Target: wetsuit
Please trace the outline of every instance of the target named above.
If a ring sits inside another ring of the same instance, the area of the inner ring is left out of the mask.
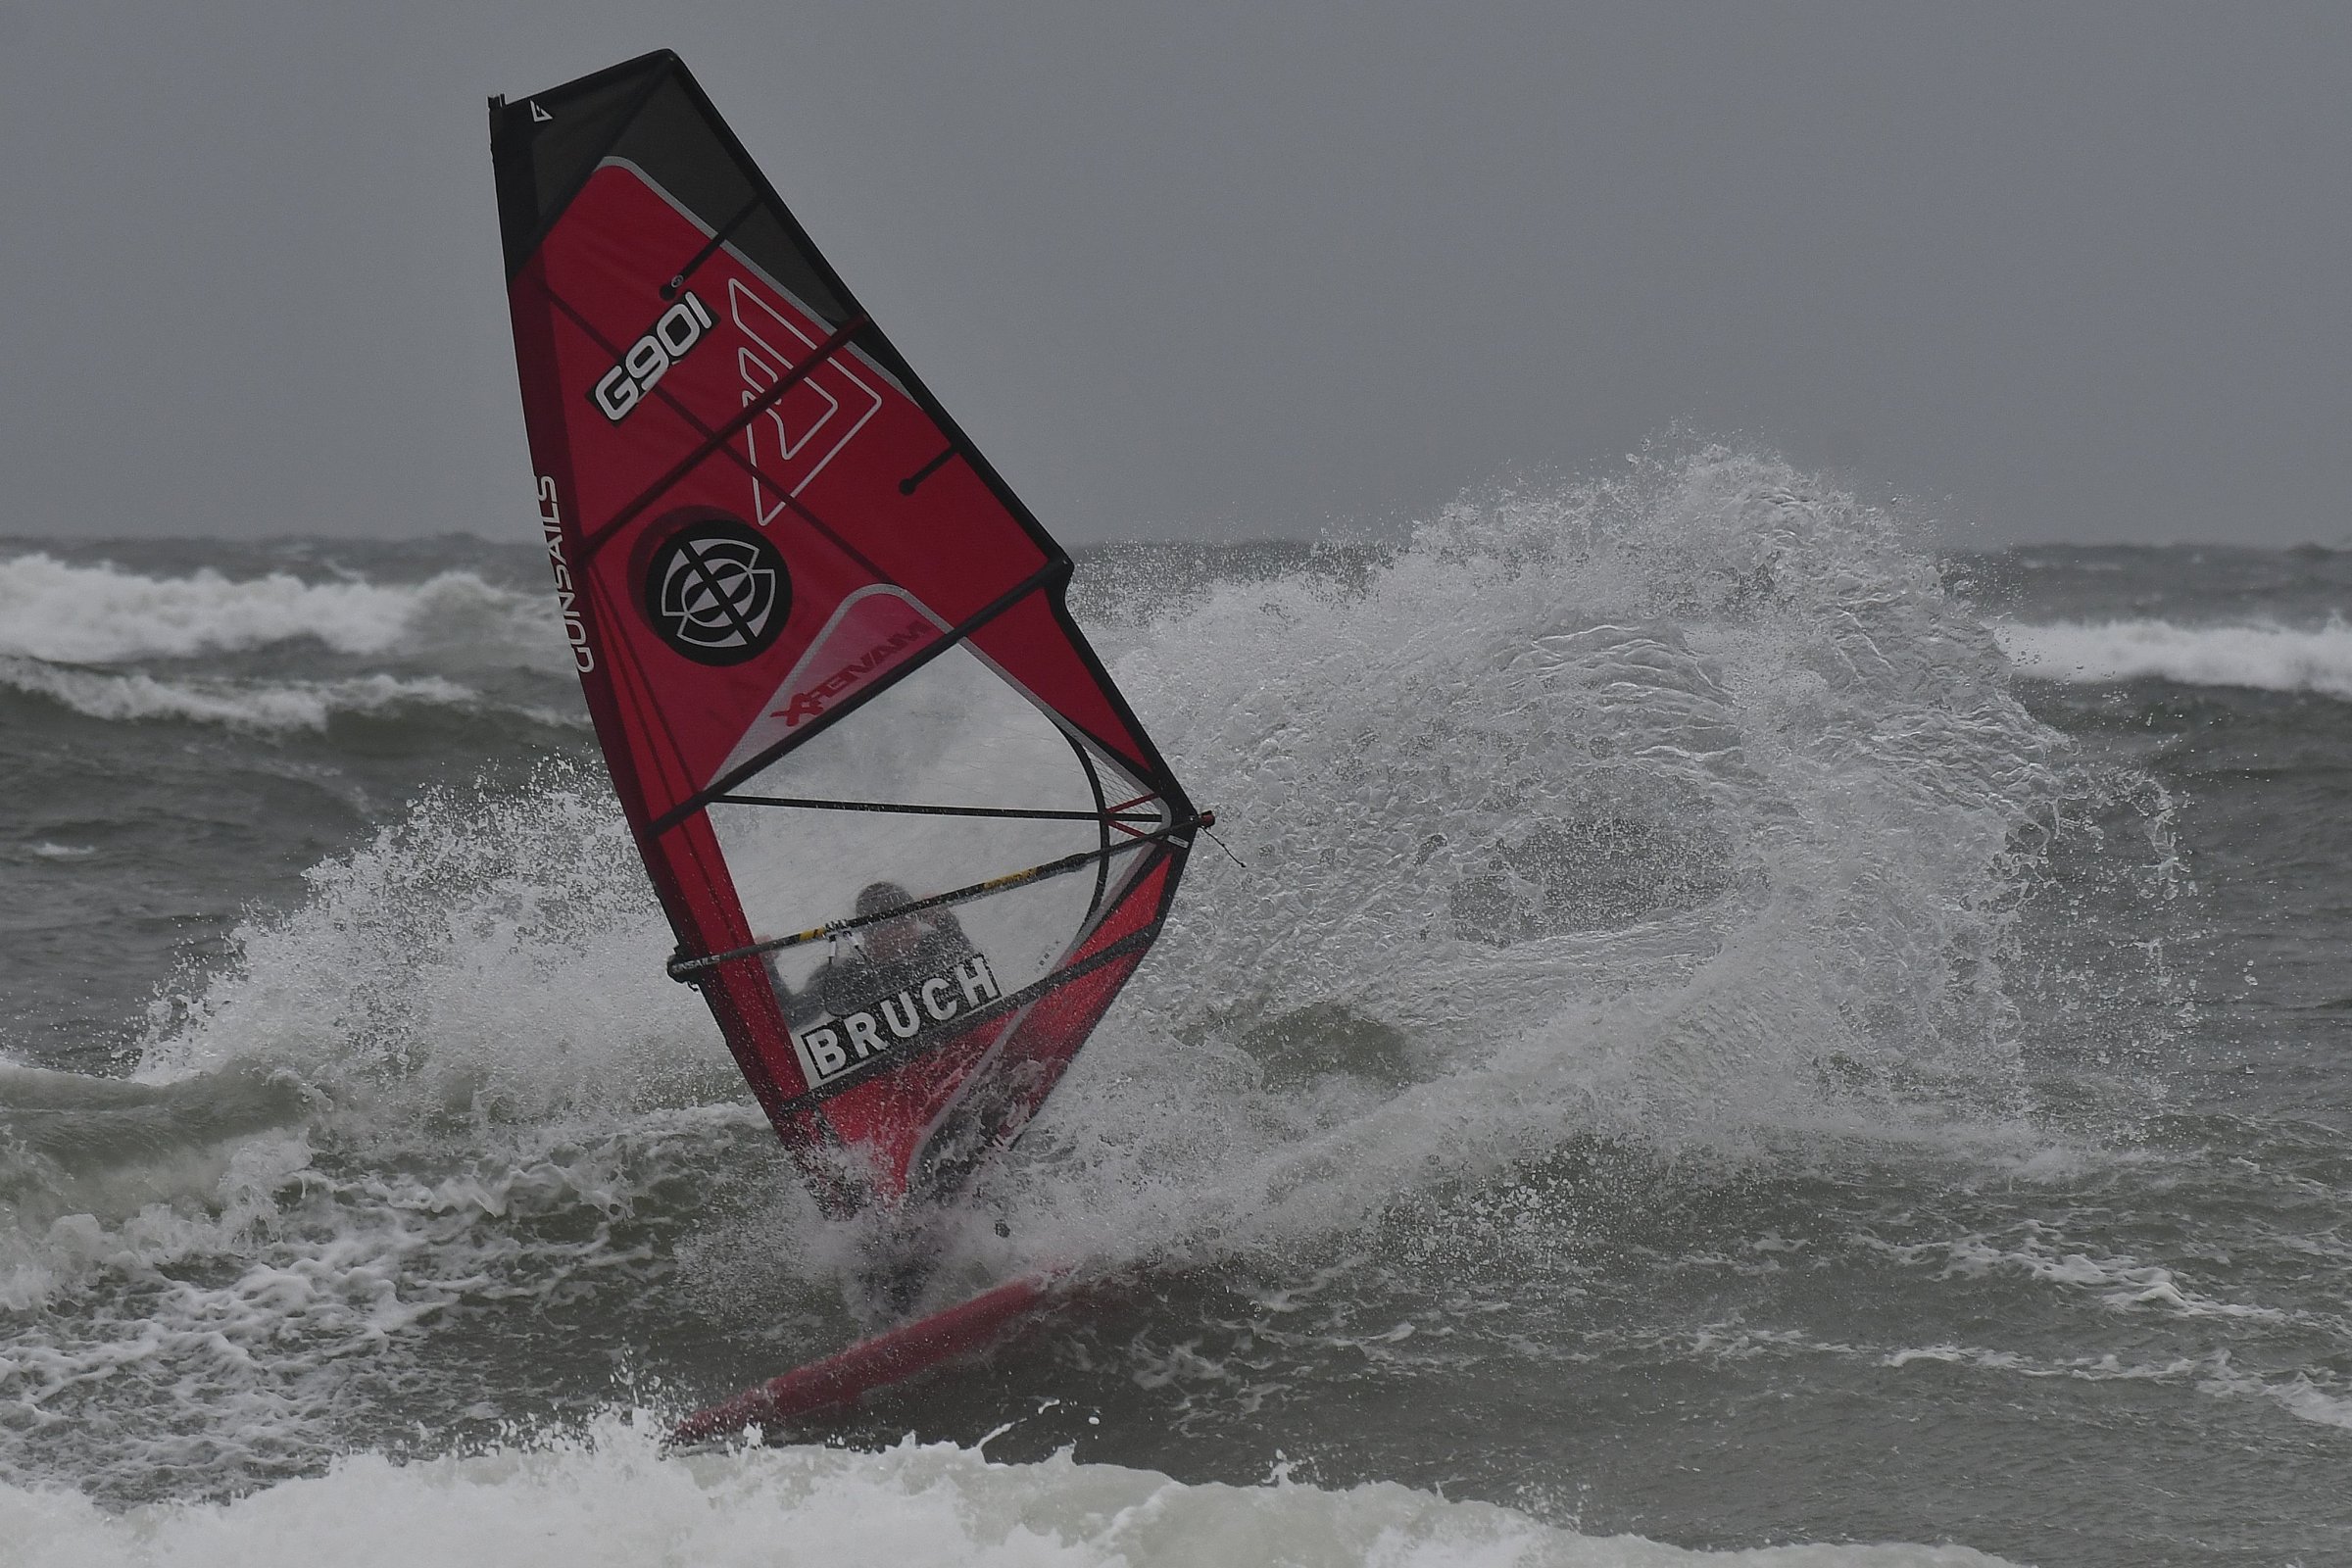
[[[796,1029],[829,1015],[837,1018],[874,1009],[881,1002],[965,965],[979,954],[952,915],[931,924],[906,956],[888,962],[859,953],[839,954],[827,960],[797,993],[770,968],[775,989],[788,1020]]]

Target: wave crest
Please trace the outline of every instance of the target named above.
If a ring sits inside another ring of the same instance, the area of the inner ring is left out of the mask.
[[[2071,684],[2103,684],[2159,678],[2183,685],[2235,687],[2285,693],[2311,692],[2352,700],[2352,624],[2336,617],[2320,626],[2299,628],[2274,624],[2184,625],[2151,617],[2089,622],[2003,623],[1993,628],[1995,638],[2019,674],[2034,679]]]
[[[63,668],[36,661],[0,657],[0,686],[47,699],[87,717],[111,721],[181,720],[268,732],[321,729],[339,713],[368,714],[415,705],[468,709],[482,706],[482,696],[469,688],[435,676],[406,679],[380,673],[329,681],[233,681],[218,679],[169,680],[138,671],[117,672]],[[560,716],[548,713],[542,721],[563,722]]]
[[[0,1523],[26,1568],[105,1561],[176,1561],[189,1554],[264,1568],[275,1563],[409,1564],[420,1561],[558,1562],[573,1565],[779,1561],[779,1543],[793,1542],[792,1561],[1022,1568],[1188,1568],[1253,1562],[1343,1565],[1642,1568],[1751,1563],[1792,1568],[1997,1568],[2001,1560],[1956,1545],[1788,1545],[1719,1552],[1685,1549],[1636,1537],[1592,1538],[1492,1503],[1452,1500],[1389,1482],[1332,1491],[1282,1480],[1272,1485],[1186,1484],[1151,1470],[1077,1462],[1066,1452],[1036,1463],[991,1463],[979,1449],[908,1442],[875,1454],[806,1446],[662,1458],[650,1421],[605,1417],[585,1439],[502,1446],[474,1456],[401,1464],[369,1452],[340,1460],[331,1471],[225,1503],[151,1507],[118,1518],[79,1498],[0,1488]]]
[[[79,566],[37,552],[0,561],[0,654],[63,663],[110,663],[144,658],[180,658],[243,651],[309,637],[343,655],[384,655],[429,639],[448,622],[469,637],[492,628],[506,641],[520,634],[552,655],[561,652],[550,600],[496,586],[470,570],[444,571],[416,584],[380,584],[364,581],[311,582],[286,571],[233,580],[209,567],[180,576],[155,576],[123,569],[110,563]]]

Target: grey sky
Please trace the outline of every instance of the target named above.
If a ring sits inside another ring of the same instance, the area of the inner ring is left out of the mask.
[[[0,14],[0,127],[3,534],[526,532],[530,490],[505,318],[482,100],[538,89],[655,46],[678,48],[852,285],[1043,518],[1065,537],[1281,534],[1396,518],[1516,466],[1591,471],[1678,421],[1926,501],[1969,538],[2338,540],[2352,533],[2352,6],[1715,5],[1012,4],[138,5],[9,1]]]

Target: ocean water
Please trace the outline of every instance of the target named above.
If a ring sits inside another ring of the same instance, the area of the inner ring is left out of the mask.
[[[1114,1285],[992,1355],[758,1446],[664,1456],[665,1421],[848,1339],[851,1248],[800,1194],[694,995],[662,976],[669,942],[604,784],[530,527],[400,544],[0,541],[0,1562],[996,1563],[2322,1564],[2352,1561],[2352,555],[2199,549],[1930,550],[1906,523],[1767,457],[1711,451],[1633,464],[1612,482],[1473,493],[1388,546],[1115,546],[1084,557],[1072,602],[1232,853],[1202,850],[1164,942],[949,1246],[975,1278],[1076,1255],[1113,1266]]]

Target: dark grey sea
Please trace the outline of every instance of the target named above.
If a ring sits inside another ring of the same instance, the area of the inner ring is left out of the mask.
[[[1084,552],[1072,604],[1232,853],[1200,853],[1165,939],[950,1245],[1003,1273],[1073,1254],[1115,1267],[1116,1287],[998,1352],[760,1447],[663,1458],[665,1421],[846,1341],[855,1252],[803,1195],[695,996],[662,976],[669,941],[606,785],[525,510],[493,540],[0,542],[0,1561],[1084,1563],[2343,1564],[2352,1544],[2352,554],[2194,548],[1934,549],[1904,520],[1768,459],[1718,451],[1632,466],[1617,482],[1479,492],[1384,545],[1120,545]]]

